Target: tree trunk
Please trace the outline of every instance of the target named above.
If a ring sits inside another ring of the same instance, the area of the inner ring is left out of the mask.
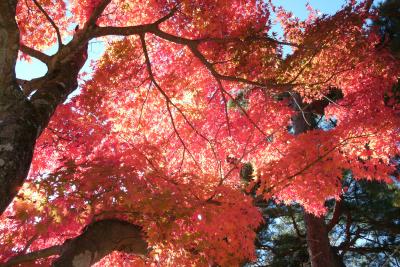
[[[15,73],[15,67],[19,46],[19,31],[15,20],[16,8],[16,1],[12,0],[2,0],[0,3],[0,214],[4,211],[16,193],[17,189],[22,183],[28,172],[36,136],[36,123],[33,119],[33,113],[32,105],[29,106],[16,82]]]
[[[28,173],[33,153],[36,138],[38,131],[38,123],[34,115],[35,114],[33,106],[26,100],[21,97],[12,101],[2,102],[7,99],[10,99],[3,94],[0,103],[0,214],[2,213],[17,193],[18,189],[22,184]],[[12,88],[17,92],[18,89]]]
[[[19,188],[23,183],[28,173],[30,166],[36,140],[47,125],[57,106],[63,103],[71,92],[77,88],[77,77],[79,72],[85,61],[79,60],[65,63],[52,73],[45,76],[40,82],[36,92],[28,100],[24,95],[16,82],[6,90],[2,90],[0,97],[0,214],[5,210],[17,193]],[[84,52],[81,52],[77,55],[84,57]]]
[[[311,266],[314,267],[343,267],[344,265],[342,261],[334,251],[330,244],[329,239],[328,230],[323,217],[317,217],[308,213],[304,213],[304,217],[306,228],[306,237]],[[321,111],[329,104],[320,100],[305,107],[302,102],[301,97],[297,94],[291,94],[292,98],[292,107],[298,111],[292,118],[292,125],[294,134],[301,134],[314,129],[317,127],[315,121],[314,114],[321,114]]]
[[[17,193],[19,188],[23,183],[29,170],[36,140],[48,123],[57,106],[65,101],[69,94],[77,88],[77,81],[78,73],[87,59],[87,40],[81,43],[74,39],[60,51],[64,52],[51,57],[43,55],[49,68],[48,72],[44,77],[36,79],[32,83],[34,91],[29,98],[18,85],[15,75],[15,66],[19,48],[19,31],[15,20],[16,8],[16,0],[0,0],[0,115],[0,215],[5,210]]]
[[[339,257],[333,250],[330,244],[327,228],[325,222],[324,217],[317,217],[309,213],[305,213],[304,217],[306,228],[306,237],[308,249],[311,265],[313,267],[343,267],[345,266],[342,261]]]

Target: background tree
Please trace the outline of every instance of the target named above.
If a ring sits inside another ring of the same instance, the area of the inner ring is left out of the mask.
[[[400,35],[399,37],[400,29],[400,2],[397,0],[387,0],[379,4],[378,9],[378,18],[373,22],[380,28],[380,32],[382,37],[382,45],[386,45],[389,46],[393,54],[397,57],[399,57],[400,45]]]
[[[0,93],[0,209],[4,211],[0,220],[1,260],[7,265],[24,262],[45,265],[67,265],[77,261],[83,265],[115,263],[207,266],[211,265],[236,266],[254,257],[255,230],[263,221],[259,211],[240,183],[240,168],[248,161],[254,166],[255,179],[249,182],[248,189],[257,184],[256,197],[287,203],[294,201],[302,205],[313,222],[307,224],[307,235],[325,223],[319,217],[328,210],[323,204],[327,198],[340,199],[342,169],[351,169],[354,177],[391,182],[387,175],[395,170],[391,157],[397,153],[399,116],[396,106],[384,104],[383,98],[396,82],[399,74],[398,62],[386,48],[376,49],[381,40],[375,28],[367,26],[366,21],[373,16],[372,1],[349,2],[333,16],[319,16],[311,7],[309,19],[301,21],[282,8],[257,1],[119,1],[115,0],[61,1],[9,1],[0,3],[1,53],[0,64],[4,72]],[[87,58],[88,42],[95,38],[103,42],[106,51],[80,89],[80,94],[64,103],[77,86],[81,69]],[[21,58],[35,57],[47,65],[48,71],[45,76],[29,81],[15,79],[15,62],[19,51]],[[276,12],[284,31],[284,38],[276,39],[271,31],[271,12]],[[338,125],[331,130],[316,129],[311,121],[317,117],[325,124],[332,120]],[[342,100],[331,98],[331,88],[340,88]],[[41,51],[51,45],[59,48],[51,57]],[[331,255],[328,236],[324,233],[325,255]],[[290,46],[294,52],[284,57],[282,52],[284,46]],[[148,256],[142,260],[125,252]],[[34,144],[35,148],[32,165],[29,170]],[[100,240],[93,238],[100,232]]]
[[[343,182],[344,193],[340,201],[327,201],[326,204],[329,210],[324,220],[329,230],[330,243],[333,249],[342,260],[346,266],[399,266],[400,262],[399,245],[400,240],[398,216],[399,210],[399,190],[396,186],[370,181],[357,181],[351,178],[351,172]],[[310,261],[307,249],[305,224],[303,217],[303,209],[298,205],[278,205],[271,201],[263,204],[262,208],[266,224],[260,231],[257,239],[258,261],[248,266],[310,266]]]

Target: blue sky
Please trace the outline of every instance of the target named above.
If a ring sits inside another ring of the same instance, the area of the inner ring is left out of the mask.
[[[306,9],[306,4],[308,1],[313,8],[318,10],[326,14],[331,14],[335,13],[335,11],[339,10],[342,5],[347,2],[344,0],[308,0],[310,1],[302,0],[273,0],[273,3],[276,5],[282,6],[288,10],[292,11],[294,14],[302,19],[304,19],[307,17],[308,13]]]
[[[347,1],[343,0],[308,0],[310,1],[302,0],[273,0],[273,3],[278,6],[282,6],[286,9],[291,11],[297,16],[302,19],[306,18],[308,14],[306,7],[307,1],[313,8],[318,10],[322,13],[329,14],[333,14]],[[33,58],[32,62],[21,61],[17,62],[16,71],[17,77],[22,79],[29,80],[34,78],[43,76],[46,73],[47,69],[45,65],[39,61]],[[90,72],[90,61],[98,59],[102,54],[104,50],[104,45],[94,42],[92,42],[89,46],[88,60],[82,71]],[[45,53],[50,54],[55,53],[55,48],[54,49],[50,49]],[[279,26],[273,29],[279,32]]]

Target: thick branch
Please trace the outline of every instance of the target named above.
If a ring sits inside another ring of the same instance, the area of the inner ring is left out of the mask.
[[[151,32],[156,35],[164,39],[168,40],[172,42],[177,43],[184,45],[205,43],[208,42],[212,42],[224,44],[232,43],[247,42],[264,41],[266,42],[295,47],[301,47],[301,45],[293,43],[281,41],[275,39],[267,36],[255,35],[249,36],[243,39],[236,37],[232,37],[216,38],[212,37],[208,38],[190,39],[173,35],[162,31],[157,26],[173,16],[172,9],[171,13],[151,24],[147,24],[134,26],[118,27],[98,27],[94,37],[97,37],[109,35],[115,35],[126,36],[138,34],[146,32],[150,33]]]
[[[114,251],[120,251],[135,254],[139,256],[146,256],[148,253],[148,244],[144,239],[141,227],[127,222],[113,219],[109,219],[96,222],[86,227],[82,234],[72,239],[67,240],[63,245],[54,246],[22,255],[18,255],[12,258],[2,265],[3,267],[14,266],[21,263],[25,263],[55,255],[61,255],[54,261],[53,266],[78,266],[83,267],[90,266],[97,262],[109,254]]]
[[[248,42],[262,41],[295,47],[302,47],[302,45],[288,42],[279,41],[273,38],[259,34],[258,34],[242,39],[236,37],[214,38],[209,38],[191,39],[174,35],[163,31],[159,28],[159,24],[173,16],[175,9],[172,9],[169,14],[153,23],[134,26],[118,27],[96,27],[91,34],[90,38],[93,38],[110,35],[126,36],[135,35],[142,35],[146,33],[150,33],[162,39],[188,47],[196,58],[200,60],[201,62],[214,77],[216,80],[229,81],[247,84],[260,88],[271,90],[276,90],[279,92],[290,89],[290,87],[304,85],[304,83],[294,83],[308,64],[309,65],[313,59],[320,51],[314,47],[303,47],[315,51],[309,60],[294,78],[287,82],[283,83],[279,83],[274,79],[270,79],[263,81],[250,80],[246,78],[222,74],[217,71],[214,66],[215,64],[207,60],[207,58],[203,55],[199,49],[200,44],[208,42],[224,43],[226,44],[234,42]],[[347,69],[335,72],[325,80],[317,82],[310,85],[312,86],[329,82],[335,76],[349,70]]]
[[[177,6],[172,9],[171,9],[169,13],[163,17],[159,19],[153,23],[134,26],[120,27],[115,27],[111,26],[107,27],[96,27],[94,31],[92,33],[91,38],[102,37],[102,36],[113,35],[127,36],[132,35],[142,35],[146,33],[154,32],[158,30],[158,26],[169,19],[174,15],[177,10]]]
[[[95,26],[96,23],[98,19],[111,1],[112,0],[101,0],[94,9],[90,17],[86,23],[85,24],[84,28],[87,30],[87,29],[92,27]]]
[[[80,70],[84,64],[87,58],[87,42],[85,45],[70,56],[68,61],[59,62],[50,70],[47,75],[34,81],[33,83],[37,90],[32,96],[30,101],[36,109],[36,115],[41,128],[40,129],[38,135],[46,127],[51,117],[58,105],[62,103],[67,99],[68,95],[76,89],[78,85],[77,78]]]
[[[187,46],[191,51],[195,57],[197,57],[216,79],[227,81],[231,81],[236,82],[243,83],[263,88],[279,87],[287,89],[289,84],[279,84],[274,80],[269,80],[265,82],[261,82],[249,80],[244,78],[233,76],[220,74],[220,73],[216,71],[212,63],[208,61],[200,51],[198,47],[202,40],[193,40],[185,38],[172,35],[168,33],[162,31],[158,28],[154,28],[156,29],[152,29],[152,33],[159,37],[174,43],[181,44]]]
[[[90,38],[94,38],[111,35],[124,36],[136,35],[151,32],[155,26],[153,25],[155,24],[145,24],[141,25],[125,27],[116,27],[112,26],[102,27],[96,27],[92,34],[91,34]]]
[[[49,256],[58,255],[61,253],[63,246],[59,245],[61,246],[54,246],[47,248],[31,252],[26,254],[18,255],[14,257],[9,260],[4,264],[0,264],[0,266],[5,267],[17,266],[18,264],[30,262],[34,261],[38,259],[41,259],[49,257]]]
[[[32,57],[36,58],[46,64],[48,64],[51,58],[51,57],[39,51],[32,48],[26,46],[22,44],[19,49],[20,49],[20,51]]]
[[[111,1],[112,0],[101,0],[96,6],[91,14],[90,18],[86,22],[83,28],[76,30],[73,38],[69,44],[61,48],[58,53],[51,58],[51,62],[48,65],[49,70],[48,73],[52,72],[66,63],[75,60],[73,59],[82,55],[82,51],[87,49],[87,45],[90,39],[94,38],[94,31],[96,28],[96,23],[98,19]]]
[[[239,39],[234,38],[218,39],[190,39],[173,35],[159,29],[157,20],[157,23],[134,26],[122,27],[99,27],[94,30],[92,38],[109,35],[116,35],[125,36],[142,34],[147,33],[151,33],[165,40],[186,46],[190,49],[195,57],[199,59],[202,63],[216,79],[220,80],[244,83],[262,88],[282,88],[287,89],[290,84],[279,84],[274,80],[269,80],[264,82],[254,81],[239,77],[228,75],[223,75],[216,71],[212,63],[207,60],[198,48],[199,44],[206,42],[213,41],[224,42],[228,43],[234,41],[242,41]]]
[[[261,41],[287,46],[290,46],[299,48],[302,46],[301,45],[294,43],[290,42],[280,41],[271,37],[258,34],[256,35],[249,36],[243,39],[236,37],[216,38],[212,37],[208,38],[197,39],[198,42],[206,42],[227,43],[248,42]]]
[[[81,235],[74,239],[66,243],[65,247],[61,255],[53,264],[54,267],[67,266],[91,266],[113,251],[121,251],[134,254],[141,256],[147,255],[148,251],[148,244],[144,239],[141,227],[123,221],[115,220],[103,220],[89,225]]]

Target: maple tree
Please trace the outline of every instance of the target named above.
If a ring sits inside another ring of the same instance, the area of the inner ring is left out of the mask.
[[[320,218],[326,212],[325,199],[339,199],[342,193],[341,181],[343,169],[351,170],[355,178],[392,182],[388,175],[394,171],[393,156],[398,153],[399,129],[399,104],[392,100],[391,90],[399,75],[399,61],[381,41],[378,28],[366,23],[378,15],[371,7],[372,1],[350,1],[333,16],[321,16],[309,6],[310,16],[304,21],[270,2],[251,1],[185,0],[132,1],[124,0],[29,0],[25,1],[7,0],[0,3],[1,54],[0,103],[0,221],[0,259],[7,266],[21,263],[58,266],[124,264],[139,265],[204,266],[214,265],[233,266],[255,258],[254,247],[255,232],[262,222],[262,217],[254,202],[258,198],[285,203],[297,202],[305,208],[309,250],[315,266],[337,266],[330,260],[325,229]],[[49,71],[42,77],[31,80],[15,79],[15,63],[18,58],[28,60],[33,57],[46,64]],[[93,73],[79,73],[86,61],[89,41],[95,38],[107,48],[101,59],[92,64]],[[283,27],[284,35],[281,39],[272,34],[273,12]],[[250,167],[254,169],[250,179],[241,182],[240,176]],[[318,249],[313,243],[313,235],[325,238]],[[50,47],[58,47],[57,52],[50,56],[43,52]],[[67,99],[78,87],[81,83],[78,96]],[[319,127],[333,122],[334,128]],[[288,47],[293,51],[288,54],[283,51]]]

